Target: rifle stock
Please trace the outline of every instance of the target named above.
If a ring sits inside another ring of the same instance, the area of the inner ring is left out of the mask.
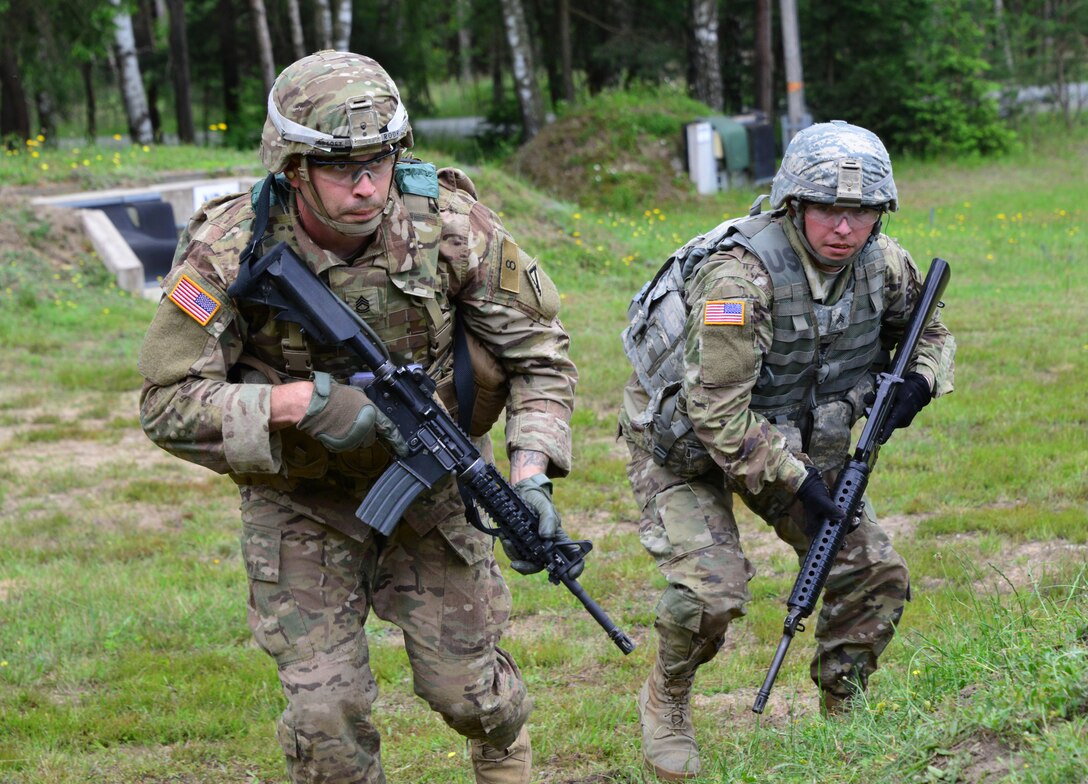
[[[476,446],[434,399],[435,384],[419,366],[396,367],[378,336],[303,263],[283,241],[259,259],[244,263],[228,293],[232,298],[264,304],[274,309],[276,319],[297,323],[320,344],[341,346],[362,360],[373,373],[373,379],[364,387],[370,400],[394,423],[409,448],[376,482],[356,512],[358,518],[385,536],[392,533],[408,505],[422,492],[452,474],[486,512],[497,527],[488,531],[512,543],[520,558],[542,566],[551,582],[564,585],[583,605],[625,655],[636,647],[570,574],[593,546],[587,541],[559,543],[539,537],[537,517],[494,466],[485,462]]]
[[[854,453],[848,458],[838,476],[832,497],[845,516],[842,521],[824,520],[811,542],[787,603],[788,612],[783,625],[783,634],[767,674],[752,707],[757,714],[763,712],[792,639],[797,631],[804,631],[803,620],[813,613],[835,560],[860,511],[866,488],[880,449],[879,437],[922,334],[937,307],[950,277],[949,264],[941,258],[934,258],[923,284],[921,296],[912,314],[903,338],[899,344],[891,372],[879,374],[875,397]]]

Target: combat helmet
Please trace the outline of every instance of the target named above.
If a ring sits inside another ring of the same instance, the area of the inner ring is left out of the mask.
[[[413,137],[408,115],[395,84],[386,71],[373,59],[356,53],[323,50],[294,62],[279,74],[268,97],[267,114],[260,150],[261,159],[267,170],[273,173],[283,172],[294,155],[315,155],[328,157],[355,156],[378,151],[388,144],[406,150],[412,147]]]
[[[874,207],[896,212],[898,205],[897,190],[893,179],[891,160],[885,147],[877,135],[863,128],[837,120],[813,125],[797,133],[787,146],[781,165],[772,182],[771,207],[776,210],[792,199],[850,207]]]

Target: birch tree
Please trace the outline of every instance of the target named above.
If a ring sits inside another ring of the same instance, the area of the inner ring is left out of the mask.
[[[254,31],[258,49],[261,74],[266,93],[271,92],[276,74],[272,47],[265,8],[264,0],[249,0],[249,4],[253,18]]]
[[[352,0],[338,0],[333,27],[333,48],[339,51],[349,51],[352,26]]]
[[[299,0],[287,0],[287,6],[290,28],[293,52],[296,60],[303,58],[307,55],[304,39],[304,34],[299,3]]]
[[[724,106],[721,70],[719,55],[718,12],[716,0],[690,0],[690,45],[689,58],[691,96],[720,112]]]
[[[314,5],[315,22],[317,43],[317,49],[328,49],[332,48],[332,16],[330,4],[330,0],[315,0]]]
[[[109,0],[117,10],[114,17],[115,35],[115,45],[120,69],[122,93],[132,139],[139,144],[151,144],[153,137],[153,133],[148,104],[136,51],[135,38],[131,16],[128,11],[123,9],[120,0]]]
[[[524,141],[529,141],[542,129],[544,120],[543,100],[536,79],[536,71],[525,12],[521,0],[501,0],[502,12],[507,41],[510,48],[515,89],[521,113]]]

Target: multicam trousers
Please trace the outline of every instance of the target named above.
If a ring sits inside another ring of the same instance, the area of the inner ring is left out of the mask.
[[[732,506],[732,495],[725,491],[724,475],[715,468],[688,482],[654,463],[648,452],[631,443],[628,477],[641,511],[640,538],[668,583],[656,607],[655,627],[659,636],[658,656],[668,677],[683,677],[714,657],[721,646],[729,622],[744,615],[750,596],[748,584],[756,572],[742,550]],[[826,694],[845,699],[864,686],[877,665],[877,659],[891,639],[909,593],[907,567],[876,520],[867,498],[860,526],[850,533],[829,575],[816,628],[817,651],[811,663],[811,678]],[[803,559],[809,543],[803,533],[803,513],[797,503],[787,516],[773,524],[776,534]]]
[[[492,556],[492,538],[468,526],[451,482],[444,489],[417,500],[386,542],[368,536],[363,543],[317,521],[338,513],[332,509],[307,507],[305,515],[285,496],[278,503],[274,493],[242,488],[243,551],[249,579],[249,623],[258,645],[276,660],[287,704],[277,728],[292,783],[349,784],[385,782],[379,752],[380,738],[369,716],[378,691],[370,665],[364,623],[370,610],[401,629],[416,691],[457,733],[504,748],[513,741],[532,707],[519,671],[508,654],[496,646],[510,615],[511,597]],[[338,524],[361,525],[353,519]]]

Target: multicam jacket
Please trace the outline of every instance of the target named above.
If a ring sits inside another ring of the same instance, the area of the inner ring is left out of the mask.
[[[571,452],[569,422],[577,373],[568,356],[569,338],[557,317],[560,295],[537,261],[523,253],[492,211],[477,201],[474,185],[461,171],[412,162],[399,164],[389,207],[373,241],[359,257],[347,262],[321,249],[301,229],[289,188],[278,182],[263,251],[285,240],[382,338],[396,362],[421,364],[439,384],[440,399],[452,409],[452,318],[461,316],[479,354],[495,367],[506,408],[506,447],[544,452],[550,460],[549,474],[560,477],[570,471]],[[255,218],[256,186],[252,192],[211,201],[193,216],[179,244],[172,271],[163,283],[165,294],[145,339],[138,365],[146,380],[141,399],[141,420],[148,437],[172,454],[230,476],[240,484],[291,493],[303,482],[333,481],[361,495],[387,465],[390,457],[382,445],[335,455],[295,428],[269,433],[271,384],[309,377],[312,370],[325,370],[342,382],[364,366],[337,348],[315,345],[295,326],[274,321],[267,307],[234,302],[225,294],[238,273],[239,255],[250,239]]]

